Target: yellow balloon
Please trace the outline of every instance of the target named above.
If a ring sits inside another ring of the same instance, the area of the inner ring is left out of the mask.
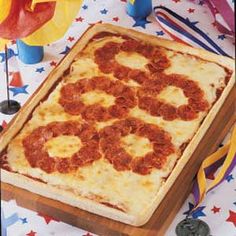
[[[45,24],[40,28],[30,35],[22,39],[26,44],[31,45],[45,45],[49,43],[53,42],[63,37],[79,10],[83,1],[84,0],[52,0],[56,2],[56,6],[54,15],[52,19]],[[34,8],[35,4],[42,2],[48,2],[51,0],[33,0],[32,3],[32,9]]]

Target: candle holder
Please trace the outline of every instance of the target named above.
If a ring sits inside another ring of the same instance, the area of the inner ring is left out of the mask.
[[[21,40],[18,39],[16,42],[17,44],[18,52],[18,56],[21,61],[26,64],[35,64],[40,62],[41,61],[42,61],[44,55],[44,51],[43,46],[30,46],[25,43]]]
[[[134,0],[136,1],[132,4],[129,0],[127,2],[127,11],[128,15],[132,16],[132,17],[140,19],[146,18],[152,11],[152,0]]]
[[[6,45],[5,47],[5,63],[6,69],[5,67],[6,80],[7,98],[8,99],[1,102],[0,103],[0,112],[7,115],[11,115],[16,113],[21,107],[20,103],[14,100],[10,100],[9,87],[9,81],[8,64],[8,50]]]
[[[0,112],[7,115],[11,115],[17,113],[21,107],[21,106],[17,101],[13,100],[5,100],[1,102],[0,105]]]

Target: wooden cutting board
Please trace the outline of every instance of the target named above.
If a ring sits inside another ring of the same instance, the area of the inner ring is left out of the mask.
[[[191,191],[194,177],[196,174],[204,158],[217,149],[218,146],[234,123],[236,117],[235,115],[236,88],[234,86],[224,104],[196,150],[182,172],[178,177],[175,183],[162,202],[156,210],[154,214],[148,223],[141,227],[135,227],[123,224],[73,207],[38,195],[16,187],[1,182],[2,198],[5,200],[16,199],[17,204],[24,207],[53,217],[64,222],[103,236],[119,236],[123,235],[136,236],[157,236],[165,235],[165,232],[169,226],[185,200]]]

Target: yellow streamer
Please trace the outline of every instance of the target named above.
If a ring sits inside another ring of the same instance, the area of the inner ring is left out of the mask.
[[[10,0],[0,0],[0,23],[2,23],[6,18],[9,14],[11,6],[12,1]]]
[[[4,50],[5,46],[9,41],[10,40],[7,40],[0,38],[0,52]]]
[[[209,191],[221,182],[227,170],[233,161],[236,151],[236,127],[235,125],[230,141],[230,143],[220,148],[214,153],[212,154],[203,161],[197,175],[197,179],[199,188],[199,194],[200,198],[198,203],[194,208],[193,210],[197,208],[204,198],[207,192]],[[219,172],[215,178],[207,188],[207,185],[206,176],[204,170],[206,168],[210,166],[214,163],[221,159],[226,153],[227,155],[223,164]]]
[[[54,2],[58,0],[33,0],[32,0],[31,7],[32,12],[33,11],[35,7],[36,4],[39,3],[49,2],[53,2],[54,1]]]
[[[44,25],[39,29],[27,37],[22,39],[26,44],[31,45],[45,45],[49,43],[53,42],[64,36],[64,35],[74,19],[78,12],[82,3],[82,0],[54,0],[52,1],[56,1],[56,5],[55,12],[53,18]],[[50,0],[49,1],[43,0],[33,0],[32,4],[33,8],[35,4],[42,2],[49,2]]]

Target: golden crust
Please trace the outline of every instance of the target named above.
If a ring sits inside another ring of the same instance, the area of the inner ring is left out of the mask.
[[[104,31],[123,34],[140,40],[147,41],[152,44],[160,46],[180,52],[196,56],[202,59],[216,63],[225,67],[234,72],[233,73],[221,96],[211,109],[201,126],[185,150],[173,171],[154,199],[152,206],[145,211],[136,216],[133,216],[102,205],[90,200],[78,196],[73,193],[53,187],[26,177],[22,175],[2,170],[2,181],[26,189],[30,191],[80,208],[112,219],[136,226],[144,225],[149,219],[168,191],[174,183],[176,179],[188,161],[209,127],[226,98],[235,83],[234,61],[232,59],[221,56],[199,49],[186,46],[182,44],[162,39],[158,39],[154,36],[148,35],[131,30],[126,29],[108,24],[98,24],[86,31],[79,41],[75,45],[70,52],[57,67],[53,70],[45,81],[24,106],[18,114],[12,121],[6,130],[0,135],[0,153],[4,150],[12,139],[16,136],[23,126],[34,109],[47,95],[53,86],[59,82],[60,78],[70,65],[76,56],[78,52],[82,50],[91,38],[97,33]]]

